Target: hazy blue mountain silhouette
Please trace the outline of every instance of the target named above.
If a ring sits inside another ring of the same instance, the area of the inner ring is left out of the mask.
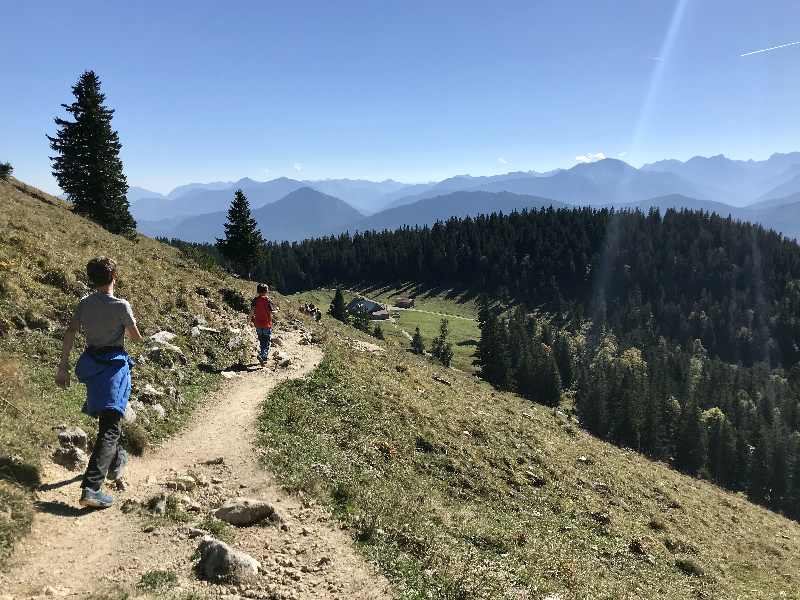
[[[350,223],[358,221],[363,217],[361,213],[342,200],[320,192],[309,187],[304,186],[289,193],[279,200],[261,207],[253,211],[253,215],[266,239],[280,241],[288,240],[292,241],[326,234],[340,229]],[[146,222],[140,223],[140,229],[144,234],[172,237],[195,242],[211,242],[224,235],[224,225],[227,215],[227,210],[170,221],[170,227],[164,228],[158,223]]]
[[[709,157],[696,156],[684,162],[676,160],[665,160],[645,165],[640,170],[650,172],[670,172],[709,190],[715,190],[714,199],[738,206],[744,206],[760,199],[767,199],[764,195],[800,173],[800,152],[784,154],[777,153],[762,161],[730,159],[721,154]],[[776,192],[768,197],[787,195],[795,191],[800,191],[800,186],[796,189]]]
[[[786,196],[776,197],[771,197],[768,199],[757,202],[747,206],[747,209],[758,212],[761,211],[767,211],[774,208],[800,202],[800,192],[796,192]]]
[[[246,177],[221,189],[211,189],[205,184],[200,188],[186,189],[176,196],[164,198],[143,198],[131,204],[131,212],[138,221],[152,221],[160,219],[170,219],[176,217],[198,215],[227,210],[236,189],[242,189],[254,209],[276,201],[291,192],[304,186],[302,182],[286,178],[280,178],[265,182],[258,182]]]
[[[763,203],[782,199],[795,194],[800,193],[800,168],[798,168],[798,174],[793,173],[791,177],[762,194],[758,199],[758,201],[750,206],[756,206]]]
[[[141,187],[135,186],[129,186],[127,196],[128,202],[134,202],[139,200],[143,198],[161,198],[165,197],[161,194]]]
[[[303,181],[306,185],[323,193],[334,196],[343,200],[364,214],[372,214],[386,208],[392,201],[394,194],[402,192],[415,186],[388,179],[378,182],[354,179],[327,179],[325,180],[313,180]]]
[[[342,231],[341,227],[364,228],[427,224],[453,216],[461,216],[518,209],[517,200],[508,196],[501,198],[492,194],[507,193],[547,200],[555,205],[608,206],[647,209],[646,202],[653,202],[662,210],[682,207],[719,213],[764,224],[788,235],[795,235],[793,206],[800,199],[800,152],[774,155],[763,161],[729,159],[723,155],[707,157],[696,156],[686,161],[664,160],[637,169],[621,160],[607,159],[549,172],[521,171],[482,177],[460,175],[432,183],[406,184],[389,179],[380,182],[352,179],[334,179],[302,182],[285,177],[262,183],[245,178],[236,182],[182,185],[165,196],[145,197],[147,191],[132,186],[132,211],[143,233],[177,236],[195,240],[210,240],[219,234],[224,214],[237,187],[241,187],[248,196],[254,211],[278,201],[300,188],[311,188],[345,203],[361,214],[329,231],[324,228],[337,219],[324,220],[320,227],[310,224],[308,216],[291,211],[287,214],[285,239],[298,239],[321,232]],[[485,195],[450,196],[457,192],[481,192]],[[307,222],[290,223],[292,215]]]
[[[677,194],[672,194],[648,199],[632,204],[617,206],[617,208],[624,209],[637,209],[646,213],[652,208],[658,208],[662,215],[669,209],[679,210],[684,209],[714,213],[724,217],[730,216],[736,219],[742,219],[751,215],[748,211],[740,207],[736,207],[723,203],[693,198]]]
[[[697,197],[711,197],[713,192],[671,173],[651,172],[642,172],[622,161],[614,159],[605,159],[596,162],[576,165],[570,169],[553,171],[548,173],[520,172],[488,177],[475,177],[463,176],[446,180],[418,194],[395,200],[391,207],[400,206],[438,195],[445,191],[469,191],[508,192],[556,199],[567,204],[597,206],[612,203],[631,203],[646,198],[675,193]]]
[[[548,207],[561,208],[567,205],[551,199],[505,192],[459,191],[430,198],[424,198],[413,203],[388,209],[377,214],[352,223],[347,229],[351,231],[394,229],[406,226],[418,226],[431,225],[438,221],[443,221],[451,217],[463,217],[496,212],[508,213],[524,209]]]

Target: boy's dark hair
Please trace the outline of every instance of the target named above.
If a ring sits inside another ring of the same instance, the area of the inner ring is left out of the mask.
[[[92,259],[86,264],[86,271],[90,286],[96,288],[107,285],[111,283],[117,271],[117,264],[111,259],[104,256],[100,256]]]
[[[257,293],[260,294],[264,293],[268,293],[269,289],[267,285],[262,283],[258,283],[260,284],[257,284]]]

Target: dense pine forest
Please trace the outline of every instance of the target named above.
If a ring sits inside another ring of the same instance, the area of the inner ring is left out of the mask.
[[[582,426],[600,437],[643,452],[687,472],[706,477],[729,489],[745,491],[752,500],[800,518],[800,263],[800,246],[758,226],[691,211],[620,212],[588,209],[545,210],[450,220],[431,227],[360,233],[293,243],[267,244],[253,275],[289,292],[338,283],[414,281],[432,287],[457,287],[501,302],[484,303],[480,316],[482,336],[475,356],[483,377],[497,386],[555,406],[565,399],[571,402]],[[182,245],[204,261],[215,248]]]

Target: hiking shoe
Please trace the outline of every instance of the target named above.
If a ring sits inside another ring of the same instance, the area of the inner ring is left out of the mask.
[[[95,491],[88,488],[83,488],[82,494],[79,502],[81,506],[95,508],[107,508],[111,506],[113,502],[113,496],[104,493],[100,490]]]
[[[115,482],[121,480],[123,476],[124,470],[129,460],[127,452],[123,448],[119,448],[116,455],[113,463],[107,474],[107,479]]]

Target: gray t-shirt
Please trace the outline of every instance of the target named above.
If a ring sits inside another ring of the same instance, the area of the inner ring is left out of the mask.
[[[78,323],[86,338],[86,344],[88,348],[123,347],[125,328],[136,324],[130,304],[126,300],[115,297],[107,293],[95,292],[80,300],[75,310],[73,321]]]

